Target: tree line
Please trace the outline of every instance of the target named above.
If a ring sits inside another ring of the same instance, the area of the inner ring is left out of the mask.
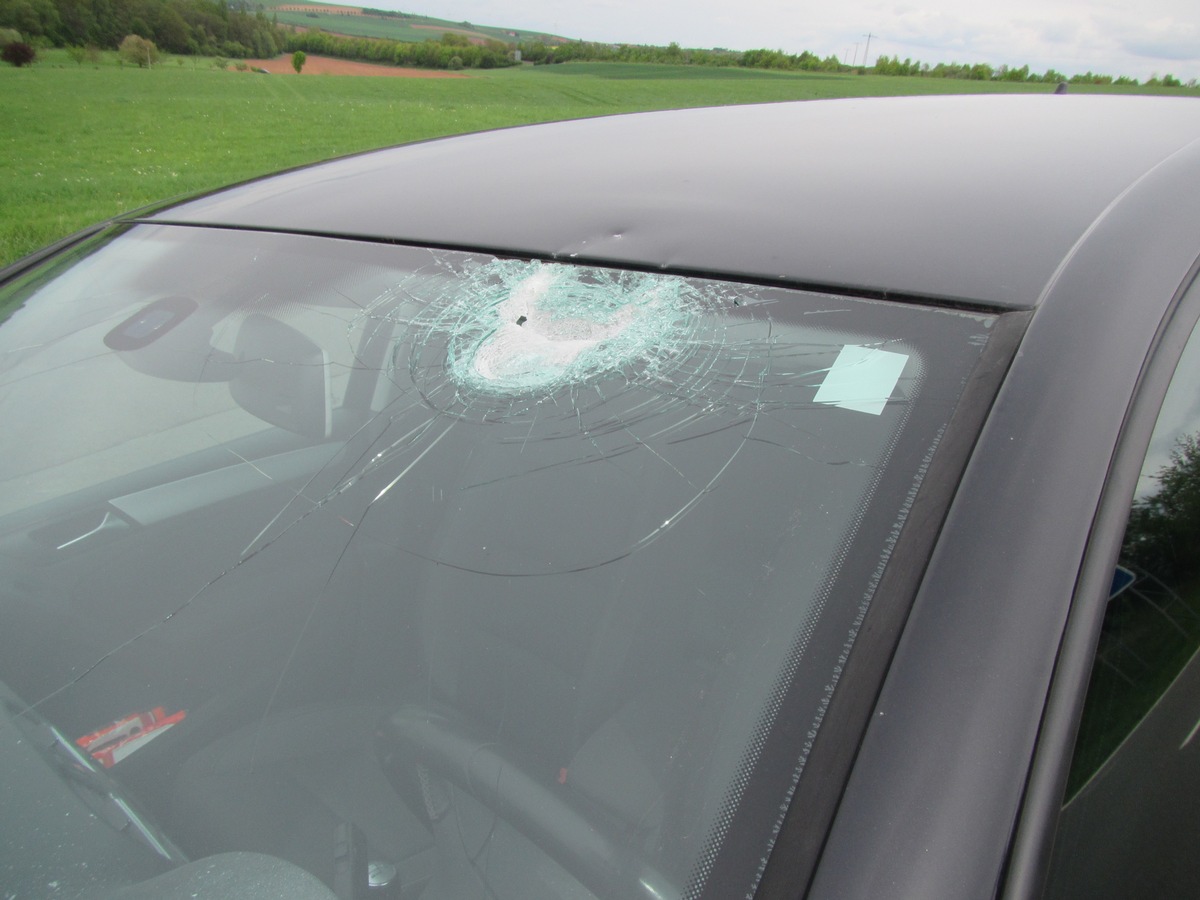
[[[481,44],[474,43],[461,34],[445,33],[439,38],[415,43],[381,39],[340,36],[317,30],[286,31],[283,36],[283,49],[293,53],[297,51],[333,57],[419,68],[444,69],[488,69],[517,65],[518,61],[511,46],[499,41],[489,40]]]
[[[882,75],[1018,82],[1090,84],[1101,85],[1138,86],[1138,80],[1127,76],[1113,76],[1088,72],[1069,77],[1051,68],[1042,73],[1032,72],[1027,65],[1012,67],[1004,65],[996,67],[983,63],[970,64],[948,63],[939,63],[934,66],[907,58],[902,61],[897,57],[882,55],[877,60],[872,72]],[[1151,86],[1180,87],[1183,82],[1167,73],[1160,78],[1156,76],[1146,82]]]
[[[793,71],[838,71],[846,69],[834,56],[822,58],[808,51],[792,55],[779,50],[758,49],[745,51],[733,51],[721,48],[707,49],[685,49],[673,42],[666,46],[623,44],[617,45],[580,41],[552,45],[539,42],[525,42],[518,46],[523,60],[537,64],[551,64],[578,61],[645,63],[788,70]]]
[[[1139,80],[1125,76],[1112,76],[1087,72],[1069,77],[1051,68],[1042,73],[1032,72],[1027,65],[1012,67],[1005,65],[995,67],[987,63],[961,64],[956,62],[931,65],[908,58],[902,61],[897,57],[879,56],[873,67],[847,65],[833,55],[822,57],[806,50],[794,55],[780,50],[757,49],[738,51],[723,49],[683,49],[673,42],[667,46],[614,45],[576,41],[558,45],[522,43],[519,47],[523,59],[536,64],[549,64],[573,61],[590,61],[695,65],[795,71],[833,72],[954,79],[1020,82],[1137,85]],[[1151,86],[1179,87],[1183,84],[1169,73],[1145,82]]]
[[[518,64],[514,47],[493,39],[477,45],[462,35],[450,33],[420,43],[342,36],[316,30],[297,30],[279,26],[273,17],[269,19],[262,5],[237,0],[0,0],[0,29],[17,33],[23,41],[38,46],[119,49],[130,35],[151,43],[156,49],[179,55],[199,55],[235,58],[271,58],[283,52],[303,52],[373,62],[434,69],[493,68]]]
[[[176,54],[192,54],[241,58],[274,56],[283,49],[284,31],[266,16],[261,7],[252,8],[249,3],[220,0],[0,0],[0,25],[20,32],[26,41],[36,45],[117,49],[125,37],[132,34],[153,42],[159,49]]]

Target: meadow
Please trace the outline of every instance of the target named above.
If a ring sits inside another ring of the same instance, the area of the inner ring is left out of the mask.
[[[460,78],[421,79],[259,74],[216,67],[211,59],[172,57],[150,70],[118,66],[115,54],[105,54],[99,64],[76,64],[62,51],[45,51],[39,64],[26,68],[0,67],[0,186],[0,266],[94,222],[152,203],[333,156],[450,134],[519,124],[652,109],[856,96],[973,91],[1049,91],[1049,86],[842,74],[790,73],[732,69],[584,63],[475,72]],[[1196,89],[1172,89],[1170,93],[1196,96]]]
[[[388,16],[363,15],[353,16],[335,14],[327,11],[331,6],[345,6],[345,4],[327,3],[320,0],[289,0],[287,6],[306,6],[312,8],[305,12],[269,9],[271,17],[281,25],[305,28],[316,28],[338,34],[358,37],[379,38],[390,40],[419,42],[451,31],[476,38],[500,40],[505,43],[539,38],[545,33],[480,25],[412,14]]]
[[[412,25],[406,20],[369,16],[348,16],[319,12],[306,13],[298,12],[277,12],[272,15],[282,25],[304,28],[315,28],[342,35],[401,41],[417,42],[438,37],[447,32],[460,33],[470,37],[510,41],[512,37],[506,35],[499,29],[484,29],[425,18],[414,19]]]

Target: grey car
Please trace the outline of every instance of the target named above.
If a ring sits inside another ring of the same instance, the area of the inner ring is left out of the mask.
[[[1200,879],[1200,402],[1200,103],[1187,99],[1045,96],[836,101],[661,112],[510,129],[403,146],[295,170],[100,225],[0,272],[0,691],[0,881],[4,897],[589,898],[983,898],[1193,896]]]

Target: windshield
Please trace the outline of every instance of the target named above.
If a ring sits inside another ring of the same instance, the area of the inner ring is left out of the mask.
[[[698,897],[728,870],[741,894],[750,894],[899,530],[993,323],[982,315],[703,279],[297,236],[140,225],[22,278],[0,295],[10,316],[0,329],[0,407],[6,419],[0,463],[0,675],[32,714],[71,738],[187,857],[248,850],[290,860],[345,897],[387,890],[404,897]],[[36,870],[67,885],[78,859],[38,859]],[[22,816],[6,806],[1,831]],[[31,860],[2,859],[15,874]]]

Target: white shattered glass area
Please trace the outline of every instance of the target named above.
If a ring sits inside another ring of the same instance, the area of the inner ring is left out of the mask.
[[[671,365],[687,348],[688,328],[698,311],[699,293],[682,279],[616,270],[587,269],[576,266],[499,260],[471,268],[468,281],[456,287],[462,296],[433,313],[429,325],[431,339],[438,342],[444,335],[448,375],[465,389],[507,395],[547,390],[564,383],[581,383],[637,365],[646,375]]]
[[[181,863],[246,852],[295,865],[332,889],[361,861],[398,896],[473,900],[733,896],[750,893],[900,529],[993,323],[985,316],[672,274],[295,236],[141,225],[6,288],[0,340],[0,650],[0,772],[40,765],[83,772],[120,828],[77,834],[79,785],[40,796],[38,828],[20,828],[31,810],[0,808],[0,831],[36,842],[0,858],[0,882],[26,896],[104,894]],[[8,723],[63,738],[7,747]]]
[[[568,399],[591,393],[602,398],[617,385],[652,387],[680,380],[691,384],[700,373],[688,366],[712,367],[713,359],[695,360],[697,351],[712,347],[713,338],[703,332],[706,316],[737,301],[713,285],[702,286],[678,277],[548,263],[498,260],[467,266],[461,276],[452,279],[421,272],[403,290],[426,298],[428,303],[405,330],[412,340],[400,340],[396,361],[407,368],[397,379],[411,378],[429,401],[448,414],[472,415],[472,410],[488,409],[492,414],[520,417],[563,390]]]

